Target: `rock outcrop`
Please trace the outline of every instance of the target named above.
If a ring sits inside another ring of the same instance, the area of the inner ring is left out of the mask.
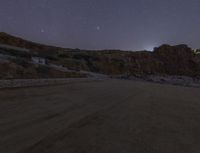
[[[160,62],[161,66],[163,72],[170,75],[195,75],[196,72],[194,71],[196,70],[198,65],[196,64],[194,60],[195,56],[194,53],[191,48],[190,48],[186,45],[178,45],[174,46],[166,45],[162,45],[161,47],[155,48],[153,54],[156,59]]]

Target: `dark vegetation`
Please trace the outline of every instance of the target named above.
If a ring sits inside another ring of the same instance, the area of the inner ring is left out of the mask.
[[[5,62],[1,63],[0,61],[0,79],[27,79],[46,78],[75,78],[86,77],[86,75],[78,72],[65,72],[50,68],[46,66],[38,65],[39,66],[34,65],[23,59],[19,59],[19,58],[17,59],[12,59],[8,62]]]

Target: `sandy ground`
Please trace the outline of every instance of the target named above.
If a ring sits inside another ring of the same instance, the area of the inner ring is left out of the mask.
[[[53,86],[20,88],[10,89],[0,89],[0,153],[200,153],[200,88],[194,88],[155,84],[151,83],[143,82],[120,80],[106,80],[102,81],[94,81]]]
[[[97,81],[102,79],[98,78],[100,79],[96,78],[55,78],[53,79],[16,79],[4,80],[0,80],[0,89],[5,88],[28,87],[42,86],[53,85],[65,84],[77,82],[88,82],[86,81],[92,82],[90,81],[95,80]]]

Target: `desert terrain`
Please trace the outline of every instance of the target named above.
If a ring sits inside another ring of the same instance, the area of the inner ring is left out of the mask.
[[[0,89],[0,152],[3,153],[198,153],[200,149],[200,89],[197,88],[158,84],[138,81],[134,81],[109,79],[104,80],[68,83],[61,85],[55,85],[36,87],[13,88],[7,89]]]

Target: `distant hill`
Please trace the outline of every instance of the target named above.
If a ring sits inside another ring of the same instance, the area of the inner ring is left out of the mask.
[[[24,48],[28,49],[32,51],[43,52],[48,52],[46,53],[50,52],[55,51],[55,52],[59,50],[63,50],[64,49],[60,47],[50,46],[46,45],[37,43],[30,41],[14,36],[8,34],[3,32],[0,32],[0,43],[3,44],[14,46],[22,48]]]
[[[26,57],[27,62],[31,56],[38,56],[44,58],[51,64],[55,64],[73,70],[77,71],[81,70],[99,73],[106,74],[112,76],[119,76],[123,77],[128,78],[132,76],[140,77],[144,77],[148,75],[181,75],[195,77],[200,77],[200,54],[198,54],[185,44],[178,45],[172,46],[165,44],[159,47],[155,48],[153,52],[147,51],[141,51],[135,52],[115,50],[90,51],[86,50],[74,49],[68,49],[57,47],[40,44],[29,41],[4,33],[0,33],[0,44],[4,44],[24,48],[30,50],[30,56],[23,56],[23,58]],[[5,51],[1,53],[17,56],[20,56],[17,51],[13,52]]]

